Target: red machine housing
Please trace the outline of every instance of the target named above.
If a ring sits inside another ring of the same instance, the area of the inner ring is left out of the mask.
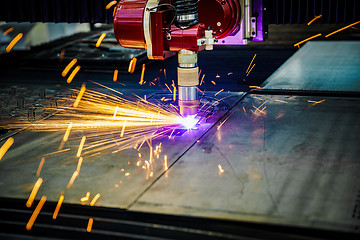
[[[151,54],[153,59],[164,59],[174,54],[170,53],[185,49],[198,52],[204,49],[204,45],[198,44],[198,39],[204,38],[206,29],[212,29],[216,38],[223,38],[237,31],[241,17],[240,5],[238,0],[198,0],[198,15],[200,24],[191,27],[186,29],[179,29],[174,25],[169,26],[174,16],[174,12],[170,10],[160,10],[147,12],[146,8],[148,0],[120,0],[116,8],[114,19],[114,28],[115,36],[120,44],[124,47],[133,48],[147,49],[146,39],[144,32],[144,27],[148,27],[144,23],[145,14],[150,14],[150,20]],[[162,0],[159,4],[166,3],[171,4],[171,0]]]

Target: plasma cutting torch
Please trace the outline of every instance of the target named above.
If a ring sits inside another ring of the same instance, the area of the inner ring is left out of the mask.
[[[263,0],[121,0],[116,7],[114,19],[114,30],[117,40],[123,47],[145,49],[149,59],[163,60],[172,56],[178,52],[178,101],[181,115],[185,117],[198,114],[199,104],[198,91],[199,79],[197,62],[197,52],[204,50],[212,50],[214,44],[227,45],[244,45],[251,41],[263,41],[267,33],[263,16],[266,9],[263,4]]]

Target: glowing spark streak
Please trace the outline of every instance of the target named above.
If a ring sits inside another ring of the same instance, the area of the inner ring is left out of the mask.
[[[199,88],[195,86],[196,89],[203,94],[205,93],[199,89]]]
[[[164,71],[163,70],[165,81],[167,79],[166,70],[165,68]]]
[[[30,195],[26,204],[26,205],[28,208],[31,207],[31,206],[38,191],[43,181],[42,177],[41,179],[40,177],[35,184]]]
[[[219,169],[219,175],[221,175],[224,171],[219,163],[218,167]]]
[[[116,1],[113,1],[109,2],[106,6],[107,11],[109,9],[118,2]]]
[[[81,166],[83,161],[83,157],[80,157],[78,163],[76,172],[77,171],[79,174]]]
[[[201,68],[198,74],[198,79],[199,79],[201,75],[202,70]]]
[[[64,195],[61,195],[59,198],[58,202],[52,217],[54,220],[57,218],[58,214],[64,199]]]
[[[97,194],[96,195],[92,200],[90,203],[90,206],[94,206],[97,200],[99,199],[100,195],[99,193]]]
[[[142,85],[144,84],[144,78],[145,68],[145,64],[143,64],[142,67],[141,78],[139,84]]]
[[[249,70],[252,65],[253,62],[257,55],[258,54],[255,54],[252,59],[252,60],[249,65],[246,71],[247,74]]]
[[[68,78],[67,81],[67,83],[71,83],[73,79],[80,69],[82,67],[78,66],[72,71],[72,72]]]
[[[63,60],[65,53],[65,49],[62,49],[60,53],[59,59],[59,63],[61,63]]]
[[[90,196],[90,192],[87,192],[85,197],[83,197],[79,200],[83,203],[88,201]]]
[[[295,44],[294,43],[294,47],[299,46],[301,44],[306,42],[310,40],[318,37],[322,35],[321,33],[318,34],[313,36],[306,39]]]
[[[308,26],[312,24],[312,23],[318,19],[319,19],[323,16],[321,15],[317,15],[319,16],[315,16],[312,20],[307,23]]]
[[[244,106],[243,105],[243,110],[245,114],[246,118],[247,116],[247,114]]]
[[[62,150],[61,150],[46,154],[45,154],[41,156],[46,156],[53,155],[59,153],[65,152],[70,150],[70,148]]]
[[[75,171],[72,176],[66,188],[69,189],[70,189],[76,178],[79,174],[79,172],[77,171]]]
[[[81,88],[75,101],[73,107],[74,105],[74,108],[78,107],[78,105],[80,102],[82,97],[86,90],[86,86],[85,83],[83,83]]]
[[[113,82],[116,82],[118,78],[118,70],[114,70],[113,78]]]
[[[164,158],[164,170],[167,171],[168,170],[167,159],[167,155],[165,155]]]
[[[41,161],[38,167],[36,174],[37,177],[40,175],[43,165],[45,161],[45,157],[43,157],[42,156]]]
[[[149,162],[152,163],[153,157],[153,147],[150,147],[150,157]]]
[[[249,75],[254,67],[255,67],[256,64],[253,64],[253,65],[248,72],[246,76],[250,76]]]
[[[6,52],[9,53],[14,46],[23,36],[22,32],[21,34],[20,32],[9,44],[6,49]]]
[[[168,138],[171,139],[172,134],[173,134],[175,130],[174,128]]]
[[[145,141],[145,139],[144,139],[137,150],[138,152],[140,150]]]
[[[212,85],[216,85],[217,84],[213,81],[210,82],[214,84]]]
[[[12,145],[14,142],[14,140],[11,136],[10,139],[9,137],[5,143],[4,143],[0,149],[0,161],[2,158],[8,150]]]
[[[223,89],[219,91],[213,96],[216,96],[223,91],[225,90]]]
[[[90,218],[88,222],[87,228],[87,232],[91,232],[93,224],[93,218]]]
[[[258,86],[249,86],[249,88],[253,88],[260,89],[262,88]]]
[[[132,58],[129,64],[128,72],[130,73],[134,73],[135,68],[137,60],[137,58]]]
[[[203,75],[200,83],[200,87],[202,85],[205,75],[204,73]]]
[[[131,174],[127,172],[126,174],[125,172],[125,176],[129,176]]]
[[[102,33],[100,37],[98,39],[96,45],[97,48],[100,47],[101,44],[106,35],[106,33]]]
[[[3,33],[3,36],[5,36],[14,30],[14,27],[12,27],[8,29]]]
[[[77,157],[80,157],[82,152],[83,148],[86,138],[86,136],[83,136],[80,143],[77,154]]]
[[[165,85],[172,94],[173,92],[172,91],[166,83],[165,84]]]
[[[220,78],[220,74],[219,76],[217,73],[216,78]]]
[[[325,36],[326,38],[339,32],[351,27],[360,23],[360,21],[356,22],[340,29],[333,32]]]
[[[119,109],[117,105],[114,112],[113,118],[115,118],[118,110]]]
[[[106,86],[99,83],[95,82],[91,80],[88,80],[91,82],[105,88],[112,91],[121,95],[122,95],[124,94],[120,92]]]
[[[288,103],[288,102],[281,100],[275,100],[275,102]]]
[[[46,196],[42,196],[41,200],[40,201],[34,211],[26,226],[27,231],[28,230],[32,230],[31,229],[35,221],[43,206],[46,201]]]
[[[116,9],[118,8],[115,7],[113,11],[113,17],[115,17]],[[146,45],[145,46],[146,48]]]
[[[124,135],[124,133],[126,125],[127,122],[125,121],[123,125],[123,126],[120,137],[123,137]]]
[[[221,123],[217,128],[218,131],[221,127],[229,118],[233,113],[232,113],[222,122]]]
[[[316,101],[308,100],[309,103],[314,103],[312,104],[313,106],[321,103],[325,101],[325,99],[322,100],[318,101]]]
[[[77,63],[77,59],[75,57],[65,68],[62,73],[62,76],[65,77],[73,66]]]
[[[177,90],[175,86],[173,86],[173,101],[176,101],[176,92]]]

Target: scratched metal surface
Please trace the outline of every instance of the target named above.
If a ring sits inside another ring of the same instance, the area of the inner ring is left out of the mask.
[[[290,58],[274,73],[263,83],[264,89],[280,89],[328,91],[360,91],[360,41],[319,41],[317,42],[309,42],[298,51]]]
[[[167,154],[169,166],[181,155],[224,114],[228,110],[223,110],[216,113],[197,129],[185,132],[182,136],[176,136],[170,140],[167,136],[152,142],[153,147],[162,142],[162,151],[158,160],[154,154],[153,176],[149,176],[151,171],[142,169],[145,160],[149,160],[149,146],[145,143],[140,150],[142,163],[139,167],[135,164],[139,161],[137,149],[132,148],[116,153],[111,153],[117,148],[113,148],[108,151],[101,151],[101,154],[90,156],[84,156],[84,160],[78,177],[71,188],[67,191],[66,187],[73,173],[76,169],[78,160],[76,153],[82,136],[88,133],[84,131],[72,131],[68,141],[63,148],[69,150],[65,152],[45,156],[45,162],[40,175],[44,180],[35,199],[39,199],[45,194],[50,201],[57,201],[62,192],[65,196],[65,202],[70,203],[80,204],[80,198],[85,196],[87,191],[91,193],[90,200],[99,192],[101,196],[95,205],[109,207],[126,208],[132,204],[164,171],[163,158]],[[0,197],[6,197],[27,199],[37,179],[36,174],[41,158],[45,154],[56,152],[63,136],[65,131],[52,132],[32,132],[30,128],[13,136],[15,142],[0,162]],[[227,97],[226,102],[232,107],[245,93],[219,93],[218,98]],[[148,97],[155,92],[146,91]],[[140,91],[134,92],[140,95],[144,93]],[[153,98],[161,98],[162,94]],[[130,176],[124,176],[127,172]]]
[[[197,143],[169,169],[166,175],[159,179],[130,209],[132,210],[164,213],[261,222],[359,232],[360,220],[360,212],[358,207],[360,190],[360,160],[360,149],[358,145],[360,141],[360,108],[359,110],[360,99],[327,97],[323,102],[315,104],[307,102],[324,100],[318,97],[264,96],[249,95],[232,109],[227,121],[218,129],[219,122]],[[267,106],[260,116],[254,107]],[[219,163],[225,172],[219,172]]]

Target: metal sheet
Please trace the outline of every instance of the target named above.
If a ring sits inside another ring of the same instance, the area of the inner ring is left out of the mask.
[[[167,135],[152,142],[153,147],[162,142],[162,150],[159,160],[154,154],[154,162],[152,171],[142,169],[143,162],[149,159],[150,151],[146,141],[140,150],[142,157],[142,165],[138,166],[136,164],[139,159],[137,150],[132,148],[116,153],[109,151],[101,151],[101,154],[85,157],[79,175],[70,189],[65,189],[77,166],[78,159],[76,153],[82,136],[88,133],[84,131],[72,131],[69,140],[63,148],[69,150],[61,153],[46,155],[57,151],[65,131],[50,133],[32,132],[28,129],[13,136],[15,142],[0,162],[0,196],[16,198],[27,199],[38,177],[35,174],[38,168],[41,158],[45,154],[45,162],[40,175],[44,180],[35,199],[40,199],[42,195],[46,195],[48,200],[56,202],[62,192],[65,196],[65,202],[70,203],[81,204],[80,199],[90,192],[90,200],[98,193],[102,194],[96,205],[111,207],[126,208],[130,205],[158,178],[164,173],[163,158],[167,154],[169,167],[181,155],[222,116],[227,111],[219,111],[197,129],[187,131],[180,136],[176,136],[170,139]],[[222,93],[216,96],[220,98],[226,97],[226,102],[232,107],[245,93],[236,93],[232,94]],[[156,95],[152,98],[161,99],[163,95]],[[155,92],[146,91],[148,97]],[[143,93],[139,90],[137,94]]]
[[[307,90],[326,91],[360,91],[360,41],[338,41],[334,42],[328,41],[326,42],[320,41],[318,42],[309,42],[290,58],[274,73],[263,83],[265,89]]]
[[[360,164],[358,160],[360,153],[358,145],[360,141],[360,113],[359,109],[360,99],[345,99],[328,97],[324,100],[318,97],[262,96],[249,96],[234,108],[226,122],[220,121],[169,170],[166,175],[158,180],[130,209],[143,211],[230,219],[320,228],[331,230],[359,231],[360,213],[357,207],[359,200]],[[225,172],[219,172],[219,164]]]

